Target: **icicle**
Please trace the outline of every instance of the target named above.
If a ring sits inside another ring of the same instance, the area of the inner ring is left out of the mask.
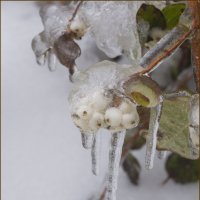
[[[167,152],[165,151],[157,151],[157,157],[160,159],[165,159],[166,155]]]
[[[100,139],[100,135],[101,134],[97,133],[96,134],[94,137],[93,143],[91,151],[92,167],[92,171],[94,175],[98,175],[99,171],[99,155]]]
[[[55,54],[54,53],[52,48],[50,48],[48,52],[48,67],[50,71],[55,71],[56,69],[56,63],[57,59]]]
[[[121,132],[114,133],[112,134],[110,151],[109,152],[109,166],[107,187],[106,200],[115,200],[116,198],[117,183],[119,167],[120,163],[122,148],[124,140],[125,135],[125,131]]]
[[[93,142],[94,138],[94,134],[91,134],[81,133],[82,139],[82,144],[85,149],[91,149],[92,147]]]
[[[46,62],[46,54],[45,54],[41,55],[41,56],[36,58],[37,64],[41,66],[43,66]]]
[[[151,108],[150,116],[149,129],[146,140],[146,150],[145,165],[146,169],[152,169],[153,167],[153,162],[155,154],[156,148],[157,137],[157,133],[159,126],[159,120],[161,112],[162,104],[159,104],[155,107]]]

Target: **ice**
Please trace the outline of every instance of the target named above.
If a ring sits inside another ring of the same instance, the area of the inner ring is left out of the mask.
[[[138,1],[133,2],[119,1],[109,1],[91,2],[87,1],[82,7],[83,13],[85,20],[90,27],[90,31],[91,35],[95,38],[96,43],[99,49],[100,49],[108,56],[112,58],[120,55],[124,52],[131,52],[136,60],[141,57],[141,50],[139,42],[138,34],[137,30],[136,17],[137,10],[138,10],[142,3]]]
[[[84,132],[81,133],[82,139],[82,146],[86,149],[91,149],[93,144],[94,136],[93,134],[83,133]]]
[[[77,73],[75,77],[73,77],[74,81],[74,83],[71,91],[69,95],[69,102],[72,112],[76,107],[78,103],[79,105],[80,100],[83,97],[93,96],[93,95],[96,91],[105,90],[118,90],[122,89],[120,83],[122,81],[128,77],[132,74],[142,70],[142,68],[136,65],[134,67],[130,65],[120,65],[116,63],[109,61],[104,61],[100,62],[93,65],[89,67],[89,68],[82,72]]]
[[[146,169],[152,169],[153,167],[153,163],[155,155],[157,139],[157,133],[159,126],[159,119],[161,112],[162,104],[160,104],[155,107],[151,108],[150,115],[149,129],[146,140],[146,148],[145,165]]]
[[[165,151],[157,151],[157,157],[160,159],[164,159],[166,156],[167,152]]]
[[[92,171],[94,175],[98,175],[99,171],[99,155],[100,151],[99,153],[100,143],[100,134],[102,133],[96,133],[94,137],[93,143],[91,151],[92,167]]]
[[[126,133],[125,131],[123,132],[113,133],[111,137],[111,144],[109,154],[109,167],[107,184],[106,193],[106,200],[116,200],[117,181],[118,177],[120,161],[121,157],[122,150],[125,134]]]
[[[49,5],[43,6],[40,10],[40,16],[42,20],[44,27],[44,33],[47,40],[47,43],[50,45],[48,46],[53,46],[55,40],[65,32],[67,27],[68,21],[70,18],[72,14],[73,9],[67,6],[63,6],[55,4],[56,5]]]
[[[195,156],[199,154],[199,96],[200,95],[196,94],[191,97],[190,106],[190,110],[188,114],[189,120],[189,143],[191,150],[191,155],[195,157]]]
[[[38,64],[42,65],[45,63],[46,59],[46,54],[48,54],[48,66],[50,71],[54,71],[56,68],[55,69],[56,63],[56,55],[58,56],[55,51],[54,46],[55,42],[66,32],[68,27],[67,26],[74,10],[74,6],[62,6],[57,4],[53,5],[52,4],[50,5],[46,5],[40,8],[40,16],[44,27],[43,31],[33,38],[32,43],[32,48],[35,54],[36,58]],[[68,65],[73,59],[71,58],[70,62],[68,59],[71,55],[73,55],[74,46],[77,47],[76,43],[72,46],[73,41],[69,40],[69,38],[68,37],[67,44],[65,40],[65,44],[61,49],[66,55],[61,54],[61,52],[58,53],[62,55],[62,57],[65,57],[65,64],[68,61]],[[80,54],[78,51],[77,55],[78,57]],[[65,49],[68,48],[69,46],[69,49]]]
[[[57,59],[55,54],[54,53],[53,49],[51,47],[48,52],[48,67],[50,71],[55,71],[56,69],[56,65]]]

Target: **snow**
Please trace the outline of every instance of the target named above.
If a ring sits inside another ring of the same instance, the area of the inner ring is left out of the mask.
[[[3,1],[2,4],[2,200],[87,200],[94,194],[98,193],[101,188],[104,177],[108,167],[109,135],[106,131],[102,133],[101,164],[100,168],[101,170],[99,176],[92,176],[91,169],[90,152],[81,147],[81,137],[79,131],[73,124],[70,115],[67,97],[71,87],[67,77],[69,73],[65,67],[58,65],[56,71],[52,73],[48,72],[47,67],[39,67],[36,63],[34,55],[31,49],[31,41],[34,36],[40,32],[43,28],[38,12],[38,7],[35,6],[33,2],[9,2]],[[154,168],[148,172],[144,168],[145,148],[140,151],[134,151],[134,155],[139,159],[143,169],[141,174],[140,185],[136,187],[131,184],[124,172],[120,169],[117,196],[117,200],[147,200],[152,199],[156,200],[160,199],[165,200],[177,199],[188,200],[195,200],[199,199],[198,192],[198,184],[179,185],[170,180],[166,185],[162,186],[161,183],[167,176],[164,167],[164,162],[155,158]],[[82,48],[82,56],[77,60],[77,65],[84,68],[100,60],[105,57],[95,46],[93,41],[89,37],[79,42]]]

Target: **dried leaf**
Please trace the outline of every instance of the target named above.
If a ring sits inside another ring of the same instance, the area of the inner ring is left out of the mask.
[[[60,62],[62,64],[71,70],[72,70],[75,64],[75,59],[81,55],[81,50],[79,46],[67,35],[63,35],[58,38],[58,39],[54,44],[54,48],[56,55]]]

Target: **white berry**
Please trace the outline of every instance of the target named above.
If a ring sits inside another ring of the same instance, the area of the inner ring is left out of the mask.
[[[123,101],[120,105],[119,108],[122,112],[123,114],[132,112],[133,108],[135,111],[135,105],[132,103],[127,101]]]
[[[91,117],[92,113],[92,108],[90,106],[86,105],[81,105],[83,106],[80,106],[76,113],[77,113],[78,116],[82,119],[89,119]]]
[[[105,120],[106,124],[112,127],[116,127],[120,126],[122,119],[122,113],[119,109],[115,107],[110,107],[112,108],[107,109],[105,115]]]
[[[72,118],[74,123],[80,130],[84,132],[88,132],[89,130],[88,121],[80,118],[78,115],[74,114],[73,113]]]
[[[103,114],[96,112],[92,115],[92,116],[89,122],[89,127],[93,130],[97,130],[102,127],[104,126],[104,118]]]
[[[122,119],[122,124],[124,128],[129,129],[133,128],[137,126],[139,121],[139,117],[137,113],[138,112],[133,112],[135,113],[131,113],[123,114]]]

